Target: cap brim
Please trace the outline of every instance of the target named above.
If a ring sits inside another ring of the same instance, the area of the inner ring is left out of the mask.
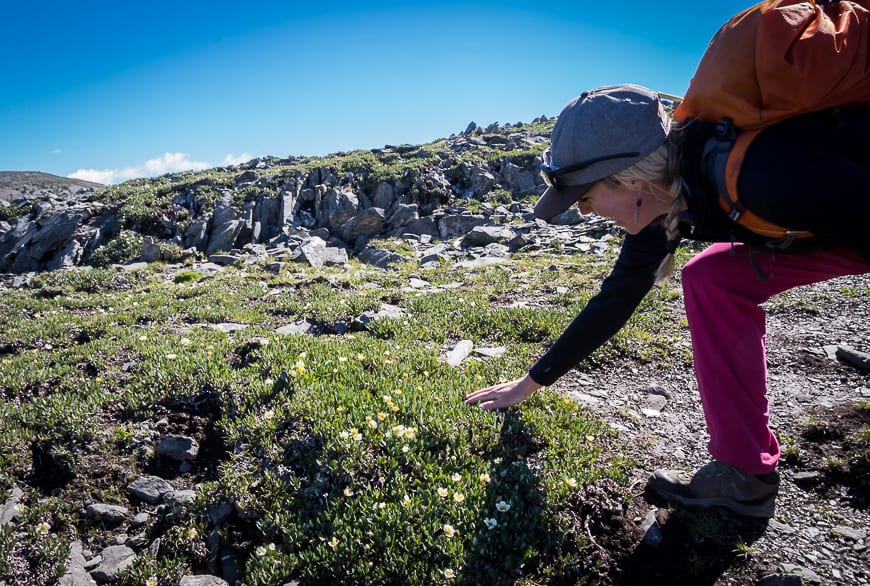
[[[555,216],[567,210],[576,202],[588,192],[595,182],[585,184],[566,187],[558,191],[552,187],[548,187],[536,204],[534,210],[534,215],[538,218],[548,221]]]

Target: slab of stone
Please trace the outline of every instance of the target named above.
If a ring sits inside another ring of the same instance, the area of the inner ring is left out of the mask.
[[[151,504],[156,504],[160,502],[164,494],[174,491],[174,488],[164,479],[154,476],[141,476],[132,482],[128,488],[132,495],[142,500]]]
[[[228,586],[228,583],[224,580],[218,577],[209,575],[198,575],[194,576],[186,576],[182,577],[179,583],[179,586]]]
[[[120,524],[125,520],[129,513],[129,509],[123,506],[98,503],[87,505],[86,512],[88,517],[102,522],[110,526],[116,526]]]
[[[198,455],[199,445],[194,438],[178,435],[168,435],[161,438],[158,443],[157,450],[157,454],[179,461],[192,460]]]
[[[117,579],[121,572],[132,565],[135,559],[135,551],[124,545],[114,545],[106,548],[101,552],[102,562],[95,570],[91,571],[91,576],[99,583],[109,582]]]
[[[455,367],[460,365],[465,358],[469,355],[473,347],[473,342],[470,340],[461,340],[447,354],[445,359],[448,365]]]

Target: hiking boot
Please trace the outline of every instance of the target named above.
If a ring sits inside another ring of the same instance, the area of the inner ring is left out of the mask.
[[[714,460],[702,467],[692,476],[685,472],[676,470],[656,470],[649,479],[650,488],[669,501],[689,507],[724,507],[740,515],[765,518],[772,518],[780,480],[778,471],[763,475],[753,475]]]

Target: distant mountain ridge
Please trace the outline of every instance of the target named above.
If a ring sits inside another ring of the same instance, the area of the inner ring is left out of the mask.
[[[9,201],[17,199],[41,199],[51,194],[57,197],[62,197],[76,194],[84,190],[91,191],[103,188],[102,184],[76,179],[58,176],[42,172],[30,171],[0,171],[0,201]]]

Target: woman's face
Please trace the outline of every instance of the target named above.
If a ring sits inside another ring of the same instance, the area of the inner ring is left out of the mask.
[[[653,218],[648,218],[642,205],[640,210],[637,205],[640,196],[637,190],[622,184],[615,184],[610,181],[603,180],[596,183],[578,202],[578,206],[582,214],[588,214],[593,212],[600,216],[612,219],[630,234],[636,234],[650,223]]]

